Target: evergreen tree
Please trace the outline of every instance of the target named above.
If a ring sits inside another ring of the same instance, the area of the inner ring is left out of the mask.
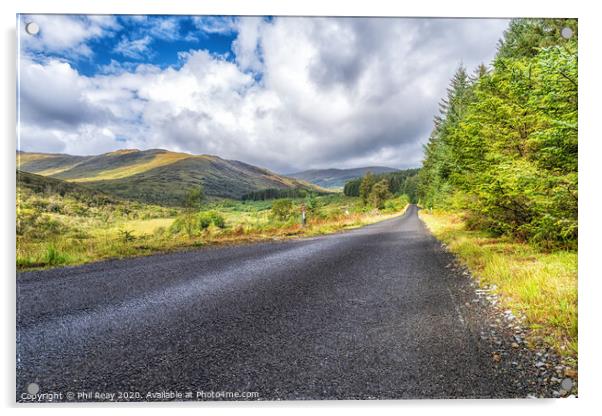
[[[370,172],[367,172],[365,176],[362,179],[359,188],[359,195],[364,205],[367,205],[369,201],[369,196],[375,181],[374,175]]]
[[[577,88],[578,82],[577,59],[577,22],[569,19],[518,19],[512,21],[501,42],[491,70],[482,65],[469,78],[462,66],[458,69],[440,106],[441,112],[435,119],[433,131],[425,148],[425,158],[418,179],[418,194],[426,207],[460,208],[469,213],[470,224],[501,234],[508,234],[546,246],[575,246],[577,239]],[[572,28],[573,36],[568,40],[560,35],[563,27]]]

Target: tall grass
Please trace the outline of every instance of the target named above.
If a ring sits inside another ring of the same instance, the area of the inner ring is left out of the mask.
[[[398,214],[406,207],[405,199],[399,197],[389,202],[384,210],[377,210],[362,206],[359,198],[334,195],[318,197],[318,209],[309,214],[305,226],[301,225],[300,210],[303,199],[294,200],[291,215],[282,221],[270,214],[273,201],[218,201],[205,205],[201,211],[196,213],[176,211],[176,215],[169,215],[170,211],[144,205],[137,207],[115,205],[93,208],[69,198],[46,197],[30,194],[19,198],[19,229],[17,237],[17,266],[19,270],[84,263],[106,259],[128,257],[209,245],[232,244],[267,240],[320,235],[357,227],[385,219]]]
[[[525,243],[519,243],[507,238],[494,237],[483,232],[467,230],[461,214],[436,211],[430,214],[422,210],[419,215],[436,237],[447,244],[451,251],[455,253],[484,284],[496,286],[496,292],[500,295],[502,303],[516,314],[523,314],[532,331],[532,342],[550,345],[563,355],[576,358],[578,350],[577,299],[577,252],[564,250],[547,252]]]

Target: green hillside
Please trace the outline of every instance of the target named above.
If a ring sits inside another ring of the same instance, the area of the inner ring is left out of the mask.
[[[371,172],[374,174],[386,173],[398,171],[397,169],[380,166],[372,166],[350,169],[319,169],[309,170],[288,174],[287,176],[312,183],[319,186],[332,189],[337,188],[342,188],[347,181],[364,176],[367,172]]]
[[[237,161],[223,159],[216,156],[180,153],[157,149],[143,151],[126,149],[94,156],[76,156],[61,154],[52,154],[17,152],[17,167],[22,171],[48,176],[69,182],[85,184],[88,188],[104,192],[121,198],[162,205],[180,205],[187,191],[202,184],[206,195],[211,198],[229,198],[238,199],[251,192],[267,189],[302,189],[320,191],[316,186],[299,180],[278,175],[268,170]]]

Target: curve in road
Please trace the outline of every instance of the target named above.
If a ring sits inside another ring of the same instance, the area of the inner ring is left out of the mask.
[[[226,398],[281,399],[367,399],[477,397],[525,397],[523,375],[491,362],[491,347],[477,335],[487,323],[485,317],[474,316],[463,309],[475,292],[468,279],[456,275],[445,266],[452,260],[417,217],[417,206],[411,205],[404,215],[352,231],[320,237],[241,246],[205,249],[18,274],[17,281],[17,401],[30,383],[37,382],[43,392],[137,392],[145,399],[147,392],[192,391],[195,399],[216,399],[207,392],[230,392]]]

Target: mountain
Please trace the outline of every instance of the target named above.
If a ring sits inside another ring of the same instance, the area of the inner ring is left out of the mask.
[[[17,169],[24,171],[84,185],[88,188],[126,199],[165,205],[177,205],[181,204],[188,190],[202,183],[206,195],[210,197],[238,199],[251,192],[266,189],[303,189],[320,192],[325,190],[301,180],[285,177],[265,169],[234,160],[227,160],[211,155],[195,155],[156,149],[142,151],[134,149],[126,149],[94,156],[77,156],[61,154],[17,152]]]
[[[324,188],[342,188],[347,181],[364,176],[367,172],[371,172],[374,174],[386,173],[398,171],[398,169],[380,166],[373,166],[371,167],[364,167],[352,169],[327,169],[309,170],[288,174],[287,176],[309,182]]]
[[[69,196],[79,200],[85,200],[100,205],[113,204],[120,201],[116,198],[102,192],[91,189],[83,185],[64,181],[54,178],[35,174],[19,170],[16,170],[16,183],[17,195],[26,189],[35,194],[44,194],[64,197]]]

